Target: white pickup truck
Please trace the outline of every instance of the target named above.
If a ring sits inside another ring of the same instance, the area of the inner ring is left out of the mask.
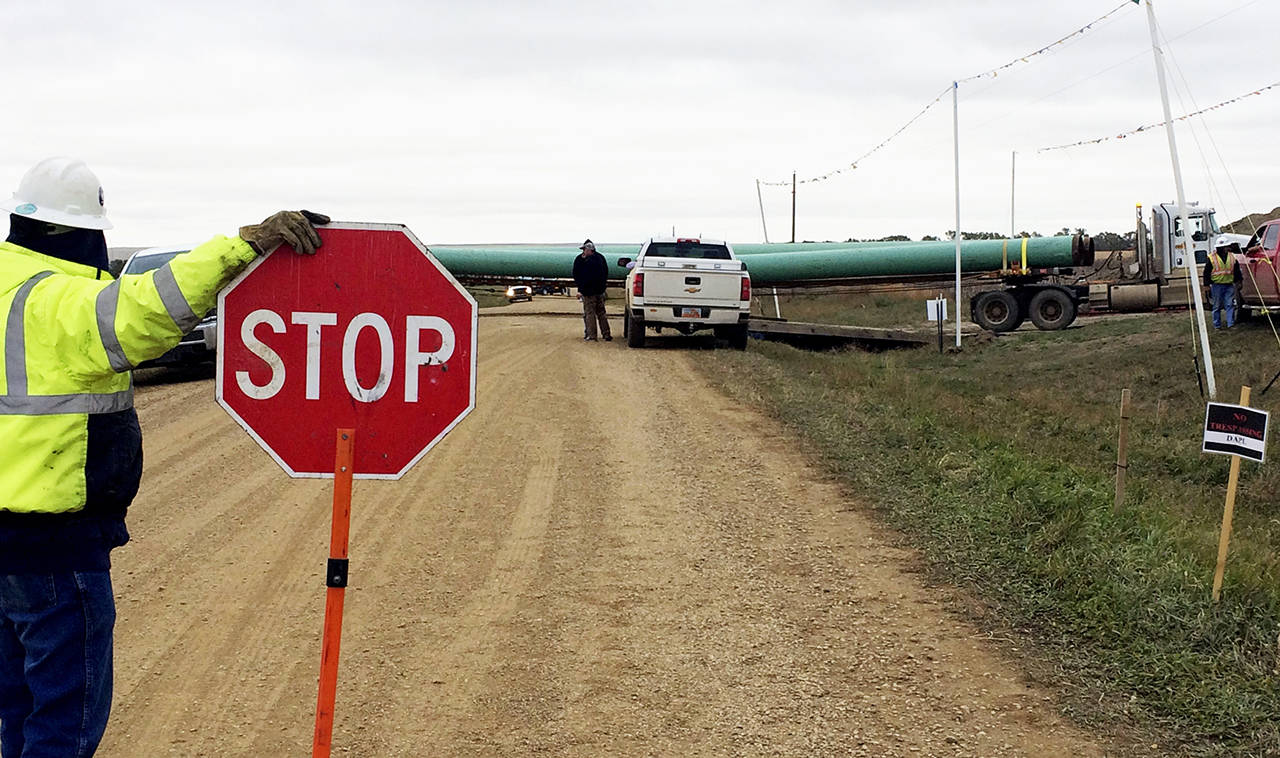
[[[729,244],[723,241],[692,238],[652,238],[642,246],[626,279],[624,331],[629,347],[644,347],[646,328],[671,328],[685,334],[704,329],[712,329],[718,338],[726,340],[736,349],[745,349],[748,338],[751,292],[750,278],[743,263],[735,257]],[[632,260],[623,257],[617,263],[625,268]]]

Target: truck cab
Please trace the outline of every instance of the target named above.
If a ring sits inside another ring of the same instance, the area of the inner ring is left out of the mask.
[[[654,237],[643,244],[634,262],[627,258],[618,259],[618,265],[629,268],[624,290],[626,299],[624,329],[629,347],[644,347],[646,329],[671,328],[685,334],[709,328],[737,349],[746,349],[751,293],[750,277],[744,265],[734,254],[731,246],[725,241],[696,238]]]
[[[1223,240],[1243,245],[1249,238],[1245,235],[1226,233],[1219,227],[1214,209],[1188,201],[1186,213],[1190,229],[1190,254],[1188,254],[1188,235],[1184,234],[1180,208],[1177,203],[1159,203],[1151,209],[1151,225],[1147,227],[1142,218],[1142,208],[1138,205],[1136,261],[1123,265],[1116,277],[1090,279],[1088,301],[1090,308],[1120,311],[1140,311],[1169,307],[1189,307],[1194,301],[1190,286],[1199,286],[1199,271],[1191,268],[1192,261],[1198,266],[1205,265],[1209,251]],[[1151,236],[1151,247],[1146,246],[1148,230]]]
[[[1181,215],[1177,203],[1160,203],[1152,209],[1152,239],[1155,249],[1153,259],[1157,267],[1151,278],[1167,277],[1189,267]],[[1188,202],[1187,217],[1191,230],[1190,239],[1196,265],[1204,265],[1209,252],[1223,234],[1217,222],[1214,209],[1200,206],[1197,202]]]

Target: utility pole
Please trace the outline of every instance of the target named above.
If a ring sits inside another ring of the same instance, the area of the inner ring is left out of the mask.
[[[1011,156],[1011,176],[1010,229],[1010,239],[1015,238],[1017,234],[1015,217],[1016,181],[1016,151],[1012,151]]]
[[[796,189],[797,185],[796,180],[796,174],[793,170],[792,207],[791,243],[795,244],[796,240]]]
[[[756,183],[758,199],[759,204],[765,244],[769,243],[766,220],[764,211],[759,179],[756,179]]]
[[[1159,46],[1155,16],[1151,0],[1146,0],[1149,24],[1168,141],[1172,164],[1182,229],[1182,241],[1184,260],[1189,270],[1202,351],[1205,359],[1205,369],[1209,399],[1216,400],[1216,383],[1205,321],[1198,263],[1195,256],[1193,236],[1189,220],[1166,82],[1162,50]]]
[[[961,242],[960,187],[960,170],[958,124],[958,82],[953,82],[953,125],[956,223],[955,228],[955,310],[954,315],[956,330],[956,348],[961,349],[961,269],[962,265]]]

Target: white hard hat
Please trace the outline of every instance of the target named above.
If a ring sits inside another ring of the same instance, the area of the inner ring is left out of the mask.
[[[112,225],[105,215],[103,191],[99,180],[83,161],[67,157],[54,157],[41,160],[24,175],[15,194],[9,199],[0,203],[0,209],[14,214],[70,227],[101,230],[111,229]]]

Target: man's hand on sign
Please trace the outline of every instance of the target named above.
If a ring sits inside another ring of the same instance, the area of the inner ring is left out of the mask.
[[[267,255],[283,244],[288,244],[299,254],[313,255],[322,243],[313,225],[323,225],[329,223],[330,217],[303,209],[302,211],[281,211],[272,215],[259,224],[241,227],[239,231],[240,238],[247,242],[260,255]]]

